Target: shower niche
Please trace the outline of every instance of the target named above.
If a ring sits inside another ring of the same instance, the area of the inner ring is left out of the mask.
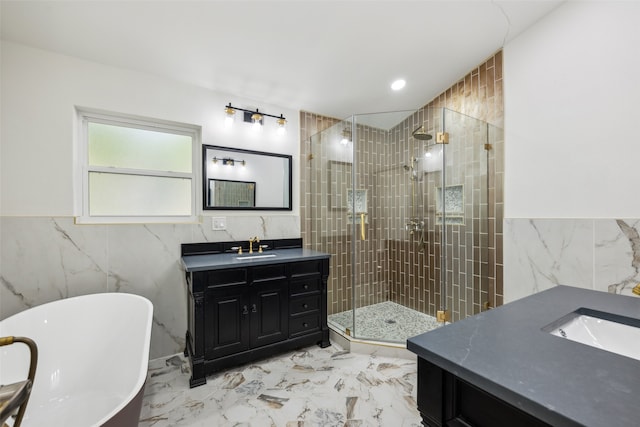
[[[463,185],[453,185],[444,187],[444,193],[442,187],[438,187],[436,190],[435,199],[437,224],[441,224],[445,219],[446,224],[459,225],[464,225],[464,221],[465,217],[464,212],[464,189]]]
[[[350,223],[360,224],[368,222],[367,205],[367,190],[363,189],[347,189],[347,195],[348,217]]]

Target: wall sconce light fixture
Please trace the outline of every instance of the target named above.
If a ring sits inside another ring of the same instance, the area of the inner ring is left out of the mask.
[[[236,164],[237,163],[243,166],[247,165],[246,164],[246,160],[242,160],[230,158],[221,158],[213,157],[212,161],[216,166],[218,162],[220,162],[226,166],[235,166]]]
[[[278,116],[272,115],[259,111],[259,109],[253,110],[249,110],[235,107],[230,103],[225,106],[225,124],[232,123],[236,111],[242,111],[244,114],[244,122],[253,123],[254,129],[260,129],[264,123],[264,117],[268,117],[275,118],[278,128],[278,134],[284,133],[286,122],[285,118],[282,113]]]

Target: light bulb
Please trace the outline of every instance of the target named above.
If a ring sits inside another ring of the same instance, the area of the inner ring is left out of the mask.
[[[251,117],[251,118],[253,122],[253,129],[254,131],[258,131],[262,129],[262,126],[261,121],[263,117],[262,115],[256,112]]]
[[[277,129],[277,134],[281,136],[282,134],[283,136],[286,132],[286,122],[285,118],[284,118],[281,113],[281,117],[276,120],[278,128]]]
[[[228,104],[230,105],[225,107],[225,119],[224,124],[225,128],[229,128],[232,126],[235,119],[235,109],[232,108],[230,104]]]

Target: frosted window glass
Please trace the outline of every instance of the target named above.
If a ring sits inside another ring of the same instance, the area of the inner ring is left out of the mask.
[[[89,122],[88,127],[88,149],[89,165],[120,168],[191,173],[192,169],[192,137],[178,134]]]
[[[94,216],[187,216],[191,215],[191,179],[181,178],[146,176],[89,172],[89,215]]]

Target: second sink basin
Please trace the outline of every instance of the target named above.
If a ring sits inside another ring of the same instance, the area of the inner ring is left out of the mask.
[[[627,318],[607,313],[581,308],[546,327],[542,329],[553,335],[635,359],[640,361],[640,319]]]

